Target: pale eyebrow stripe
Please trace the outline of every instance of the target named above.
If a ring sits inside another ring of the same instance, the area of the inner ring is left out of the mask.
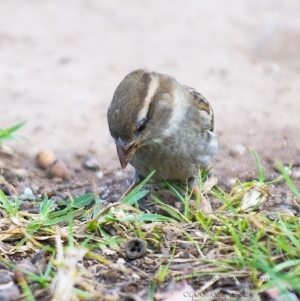
[[[149,108],[151,101],[157,90],[159,86],[159,80],[157,76],[153,74],[150,74],[151,79],[147,94],[144,101],[144,105],[143,107],[140,111],[138,115],[138,119],[137,121],[139,122],[147,116]]]

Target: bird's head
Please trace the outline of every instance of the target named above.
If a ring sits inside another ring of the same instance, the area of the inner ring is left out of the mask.
[[[170,103],[171,96],[166,91],[168,90],[166,86],[171,81],[164,81],[160,74],[152,73],[142,70],[136,70],[127,75],[119,85],[114,93],[112,101],[107,113],[108,123],[110,132],[115,141],[119,158],[122,168],[125,168],[139,147],[155,138],[159,138],[161,131],[166,125],[171,114]]]

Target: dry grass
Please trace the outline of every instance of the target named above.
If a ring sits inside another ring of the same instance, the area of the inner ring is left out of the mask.
[[[217,186],[215,178],[208,178],[206,171],[200,175],[200,188],[202,192],[196,200],[191,200],[191,195],[187,188],[167,183],[167,190],[183,205],[178,209],[160,200],[158,194],[152,194],[151,199],[160,209],[163,214],[140,211],[137,201],[149,193],[143,187],[151,175],[122,202],[105,206],[96,194],[89,193],[56,205],[46,196],[41,200],[32,201],[40,210],[34,214],[20,210],[22,199],[16,195],[12,199],[0,191],[0,253],[1,259],[15,275],[22,300],[122,300],[159,300],[159,291],[169,288],[170,291],[176,291],[177,285],[184,279],[190,286],[186,290],[193,289],[194,300],[213,299],[213,296],[226,296],[226,298],[257,298],[257,293],[275,287],[282,293],[289,291],[300,294],[300,233],[299,218],[287,209],[276,212],[270,217],[259,209],[270,196],[269,186],[285,180],[295,195],[294,203],[299,207],[299,192],[288,175],[288,171],[278,162],[278,167],[283,175],[274,182],[265,182],[263,169],[256,154],[255,156],[259,180],[241,183],[238,179],[232,191],[227,193]],[[138,237],[144,240],[148,251],[146,257],[134,260],[126,259],[125,242],[131,237]],[[216,200],[223,204],[212,213],[203,213],[197,210],[202,199]],[[131,282],[139,284],[134,293],[136,299],[128,298],[133,294],[124,289],[124,285]],[[21,263],[20,257],[30,258],[37,252],[44,251],[40,257]],[[5,181],[2,177],[2,184],[11,185]]]

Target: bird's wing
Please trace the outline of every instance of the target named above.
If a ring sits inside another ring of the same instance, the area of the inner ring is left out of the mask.
[[[193,88],[192,88],[188,86],[184,86],[190,93],[191,94],[194,101],[199,110],[204,111],[208,114],[211,120],[211,126],[209,130],[212,131],[214,130],[214,113],[209,103],[203,95]]]

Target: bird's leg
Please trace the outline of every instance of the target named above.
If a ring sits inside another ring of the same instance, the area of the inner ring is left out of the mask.
[[[121,201],[122,200],[131,192],[132,192],[132,190],[140,184],[142,180],[140,175],[135,171],[134,177],[134,181],[133,182],[130,186],[123,194],[120,198],[119,200]]]
[[[197,175],[196,177],[192,177],[188,179],[188,184],[192,192],[192,193],[196,199],[199,198],[200,198],[200,204],[198,209],[204,213],[211,213],[213,212],[212,209],[210,202],[205,198],[199,188],[200,185],[199,184],[200,179]]]
[[[197,197],[198,196],[200,192],[199,187],[199,178],[198,176],[196,177],[192,177],[188,179],[188,185],[191,190],[193,195]]]

